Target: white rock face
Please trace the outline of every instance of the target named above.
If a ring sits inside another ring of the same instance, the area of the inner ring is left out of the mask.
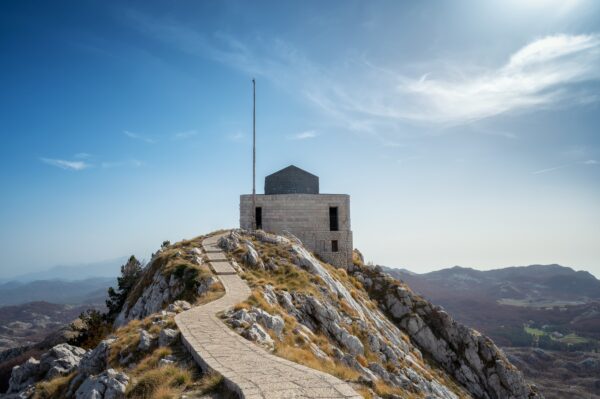
[[[413,293],[405,286],[376,268],[362,267],[355,267],[348,271],[365,285],[368,291],[381,298],[380,305],[394,322],[406,332],[422,351],[428,354],[471,393],[474,397],[486,399],[522,399],[541,398],[536,389],[525,383],[521,373],[515,368],[489,338],[453,320],[446,312]]]
[[[113,369],[109,369],[96,376],[89,376],[81,385],[77,390],[75,394],[76,399],[121,399],[125,398],[126,387],[129,382],[129,378],[125,373],[119,372]]]
[[[131,320],[136,319],[142,319],[161,310],[168,304],[172,303],[185,289],[185,283],[179,279],[175,275],[171,275],[168,279],[162,273],[158,272],[153,275],[151,284],[145,288],[142,294],[130,309],[126,302],[123,309],[117,317],[114,324],[117,328],[124,325]],[[150,263],[148,267],[152,268]]]

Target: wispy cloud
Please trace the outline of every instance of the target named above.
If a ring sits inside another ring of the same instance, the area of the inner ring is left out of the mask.
[[[156,139],[137,133],[132,132],[127,130],[123,131],[123,132],[127,137],[145,142],[149,144],[153,144],[156,143]]]
[[[183,140],[191,138],[197,135],[199,133],[195,130],[189,130],[187,131],[179,132],[174,134],[173,137],[174,139],[179,140]]]
[[[44,158],[40,158],[41,161],[47,164],[63,169],[68,170],[79,171],[83,170],[92,166],[92,165],[83,161],[73,161],[58,159]]]
[[[240,39],[220,33],[213,36],[208,36],[183,25],[154,19],[134,13],[132,18],[138,29],[187,53],[212,59],[248,74],[266,79],[298,95],[348,129],[375,133],[387,130],[405,122],[430,124],[444,127],[460,125],[498,115],[580,104],[598,101],[598,96],[577,84],[583,82],[600,80],[600,36],[596,34],[579,35],[557,34],[539,38],[515,50],[504,63],[494,67],[483,67],[460,60],[444,60],[413,66],[422,72],[413,78],[398,68],[377,65],[365,58],[340,60],[339,64],[321,65],[311,60],[291,44],[282,40],[257,37]]]
[[[535,171],[532,172],[533,175],[536,175],[551,172],[562,169],[566,168],[570,165],[562,165],[554,167],[548,168],[547,168]]]
[[[74,155],[74,158],[81,159],[87,159],[91,157],[92,155],[88,153],[84,152],[81,152]]]
[[[289,136],[287,137],[291,140],[304,140],[316,138],[318,135],[316,131],[314,130],[307,130]]]
[[[599,162],[598,161],[593,159],[590,159],[583,162],[586,165],[597,165]]]

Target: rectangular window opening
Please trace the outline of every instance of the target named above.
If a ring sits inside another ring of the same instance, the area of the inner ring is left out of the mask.
[[[330,231],[337,231],[339,230],[338,217],[338,207],[331,207],[330,206],[329,211]]]
[[[255,217],[256,229],[262,229],[262,207],[256,207],[255,210]]]
[[[338,252],[339,248],[338,247],[338,240],[332,240],[331,243],[331,251],[334,252]]]

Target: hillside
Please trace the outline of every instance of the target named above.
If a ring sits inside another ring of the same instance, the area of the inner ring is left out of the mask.
[[[364,264],[359,253],[346,269],[337,269],[318,260],[293,237],[281,237],[258,232],[235,231],[212,238],[201,237],[162,247],[144,268],[124,297],[112,324],[82,330],[71,346],[56,348],[14,369],[10,381],[10,394],[22,397],[87,397],[94,392],[95,397],[170,398],[219,387],[216,397],[256,389],[265,397],[281,397],[283,390],[298,390],[313,398],[324,394],[350,398],[359,393],[364,397],[405,398],[541,398],[490,339],[454,321],[447,313],[412,292],[408,286],[388,276],[379,269]],[[301,380],[286,381],[275,374],[275,368],[282,370],[303,370],[311,386],[304,386]],[[230,358],[232,366],[244,373],[245,383],[224,367],[220,378],[213,371]],[[261,367],[269,362],[280,365],[263,374]],[[220,309],[220,303],[229,303],[216,319],[211,309]],[[219,247],[208,248],[204,241],[218,239]],[[319,387],[318,381],[331,383],[334,388]],[[193,359],[204,367],[204,371],[193,368]],[[182,348],[179,333],[190,355]],[[223,347],[220,343],[230,341],[236,343]],[[232,290],[232,281],[240,287]]]
[[[456,319],[477,329],[490,336],[497,343],[505,348],[517,364],[527,366],[523,368],[527,377],[539,385],[547,397],[561,398],[568,392],[584,392],[585,397],[600,398],[600,382],[597,378],[594,362],[582,362],[587,358],[594,358],[600,347],[600,281],[588,273],[557,265],[535,265],[486,271],[457,267],[424,274],[416,274],[403,269],[384,268],[388,273],[406,282],[417,292],[433,302],[442,306]],[[570,386],[566,391],[564,386],[567,380]],[[578,362],[572,361],[580,353]]]

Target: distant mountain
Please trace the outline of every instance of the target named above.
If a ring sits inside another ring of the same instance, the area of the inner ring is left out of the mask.
[[[125,256],[112,259],[94,262],[68,265],[58,265],[44,270],[27,273],[8,278],[4,278],[0,279],[0,283],[3,283],[12,281],[27,282],[39,280],[52,280],[56,279],[65,280],[80,280],[98,277],[112,277],[116,278],[120,273],[120,266],[126,262],[128,257]]]
[[[406,282],[415,290],[432,299],[465,295],[472,297],[481,295],[501,303],[517,306],[538,307],[550,307],[554,306],[584,304],[596,299],[600,299],[600,281],[591,274],[584,271],[576,271],[568,267],[554,265],[537,265],[514,267],[485,271],[476,270],[457,266],[450,268],[423,274],[415,274],[404,269],[384,268],[391,275]]]
[[[115,285],[116,281],[115,277],[97,277],[81,280],[72,281],[58,280],[44,280],[28,282],[22,282],[14,281],[0,284],[0,306],[15,305],[29,302],[40,301],[50,302],[56,304],[90,304],[103,303],[109,286]]]

